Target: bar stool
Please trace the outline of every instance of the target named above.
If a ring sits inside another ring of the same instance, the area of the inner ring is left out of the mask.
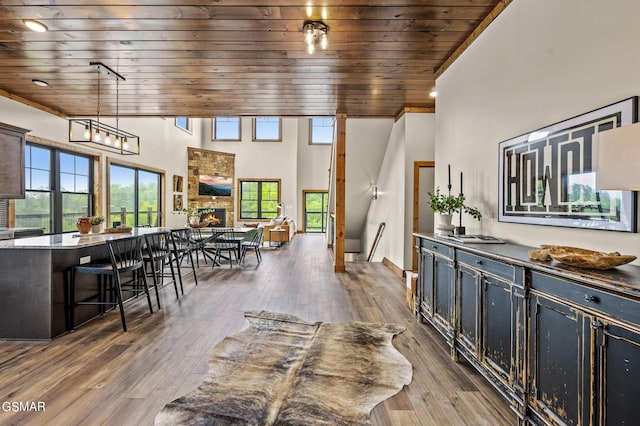
[[[198,285],[197,277],[193,255],[193,250],[196,249],[192,243],[190,235],[190,230],[186,228],[182,229],[178,229],[171,232],[171,238],[173,253],[174,254],[173,259],[175,260],[182,293],[184,294],[183,290],[181,266],[183,260],[187,255],[191,266],[196,286]]]
[[[74,328],[75,310],[76,305],[106,305],[119,306],[123,330],[127,331],[124,312],[122,290],[129,291],[137,294],[145,292],[151,314],[153,311],[142,256],[142,237],[130,237],[106,242],[109,254],[109,262],[93,263],[74,266],[71,270],[71,278],[69,282],[67,310],[67,327],[70,331]],[[80,273],[97,275],[99,280],[99,294],[80,301],[75,301],[75,276]],[[122,282],[122,274],[129,272],[133,273],[132,280]],[[112,292],[115,296],[115,300],[106,300],[106,292]],[[110,288],[103,282],[104,278],[109,278]],[[142,289],[139,284],[140,275],[142,279]]]
[[[170,246],[171,235],[170,231],[149,234],[145,234],[146,247],[143,253],[143,257],[144,263],[150,265],[151,269],[146,269],[147,275],[151,275],[153,280],[158,307],[161,308],[158,287],[163,284],[165,275],[164,271],[167,264],[169,265],[177,299],[179,299],[178,287],[172,259],[174,253]]]

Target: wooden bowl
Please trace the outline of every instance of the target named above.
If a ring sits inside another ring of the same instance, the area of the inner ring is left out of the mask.
[[[611,253],[607,253],[567,246],[547,246],[548,253],[551,258],[556,261],[566,265],[582,268],[603,270],[610,269],[633,261],[638,257],[630,255],[622,255],[617,252]]]

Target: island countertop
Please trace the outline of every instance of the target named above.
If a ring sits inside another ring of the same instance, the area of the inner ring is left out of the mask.
[[[150,234],[169,231],[169,228],[159,227],[140,227],[136,228],[132,228],[131,232],[121,233],[78,234],[77,232],[73,233],[57,234],[23,238],[22,239],[4,240],[0,240],[0,250],[7,249],[75,249],[103,245],[106,241],[136,236],[142,236],[146,234]]]
[[[50,339],[67,332],[65,294],[71,269],[81,262],[108,258],[107,242],[109,241],[169,231],[168,227],[139,227],[125,233],[88,234],[81,236],[77,233],[59,234],[0,241],[0,339]],[[99,306],[83,306],[76,313],[76,325],[102,314]],[[95,276],[81,273],[77,281],[87,288],[97,287]]]

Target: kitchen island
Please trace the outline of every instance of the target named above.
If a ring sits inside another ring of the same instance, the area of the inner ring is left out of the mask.
[[[59,234],[0,241],[0,339],[48,340],[67,332],[65,320],[65,290],[71,266],[109,258],[106,241],[166,231],[166,228],[133,228],[129,233],[89,234],[80,236],[76,233]],[[87,305],[76,308],[76,325],[84,322],[100,314],[100,307]],[[76,280],[89,286],[97,282],[95,276],[78,276]]]

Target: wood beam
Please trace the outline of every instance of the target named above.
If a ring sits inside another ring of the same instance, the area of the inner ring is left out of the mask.
[[[335,155],[336,173],[335,192],[336,201],[335,216],[335,235],[334,258],[334,272],[346,272],[344,259],[345,247],[345,202],[346,172],[346,122],[347,114],[336,114],[336,129],[337,133]]]

